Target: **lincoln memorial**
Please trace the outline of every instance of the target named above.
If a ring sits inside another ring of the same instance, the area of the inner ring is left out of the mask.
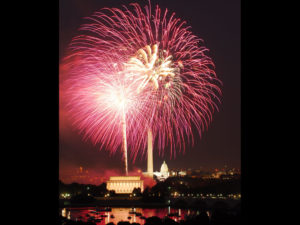
[[[142,193],[143,191],[143,180],[140,179],[140,176],[112,176],[107,182],[107,188],[110,192],[110,190],[114,190],[116,194],[131,194],[135,187],[136,188],[140,188]]]

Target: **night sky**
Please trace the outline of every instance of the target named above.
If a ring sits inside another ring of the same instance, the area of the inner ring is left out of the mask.
[[[240,114],[241,102],[240,89],[241,78],[240,61],[240,37],[241,33],[240,26],[240,0],[200,0],[196,1],[190,0],[164,0],[156,1],[152,0],[152,5],[158,3],[162,9],[168,8],[169,11],[176,13],[176,16],[186,21],[192,27],[191,31],[196,35],[204,40],[204,44],[210,51],[208,54],[213,60],[216,66],[216,72],[218,77],[223,83],[220,111],[214,113],[212,122],[207,131],[204,132],[201,139],[196,140],[195,147],[188,146],[185,154],[177,155],[176,159],[170,159],[169,155],[159,156],[154,152],[154,171],[159,170],[164,159],[169,168],[200,168],[207,169],[224,167],[224,165],[231,167],[240,168],[241,135]],[[92,145],[89,141],[83,142],[81,137],[76,130],[73,129],[64,112],[60,108],[60,131],[59,140],[60,144],[59,155],[60,178],[72,173],[81,166],[85,169],[98,174],[104,174],[105,170],[110,171],[117,171],[123,169],[122,156],[120,152],[112,156],[109,155],[108,151],[102,150],[100,152],[98,147]],[[89,16],[94,12],[104,7],[114,7],[121,8],[122,4],[127,4],[131,2],[139,2],[141,5],[148,4],[148,1],[95,0],[60,0],[60,25],[59,36],[60,44],[59,49],[60,59],[62,59],[73,36],[77,34],[77,30],[84,21],[83,18]],[[146,158],[138,158],[133,165],[129,157],[129,170],[135,170],[139,168],[146,171]]]

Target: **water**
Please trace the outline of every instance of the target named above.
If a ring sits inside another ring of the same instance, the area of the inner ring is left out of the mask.
[[[69,219],[76,221],[80,220],[84,221],[88,221],[88,214],[96,218],[103,219],[99,222],[94,222],[98,225],[104,225],[110,222],[114,222],[116,225],[120,221],[128,221],[131,223],[135,222],[143,225],[146,221],[140,217],[134,214],[129,214],[130,210],[135,212],[140,213],[146,218],[154,216],[158,217],[163,218],[169,214],[175,213],[179,216],[170,216],[170,218],[176,221],[183,220],[185,219],[185,216],[192,215],[196,215],[200,212],[194,210],[186,209],[174,209],[169,207],[165,208],[132,208],[112,207],[112,212],[103,212],[91,213],[96,209],[93,207],[84,207],[80,208],[64,208],[60,210],[61,215]]]

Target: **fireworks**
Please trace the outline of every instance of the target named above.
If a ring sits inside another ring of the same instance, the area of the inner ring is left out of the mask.
[[[80,65],[77,64],[75,68],[76,70],[76,76],[68,80],[64,83],[68,88],[65,96],[68,100],[67,108],[74,124],[83,134],[84,139],[90,139],[94,143],[101,143],[101,147],[108,147],[113,153],[121,143],[122,138],[121,131],[123,112],[129,116],[134,113],[135,105],[135,97],[130,90],[130,86],[125,87],[124,82],[119,76],[121,74],[115,74],[113,68],[109,69],[106,71],[99,71],[99,68],[90,67],[88,71],[84,64]],[[108,76],[101,76],[105,74]]]
[[[104,8],[88,18],[89,22],[80,27],[81,34],[73,39],[70,48],[71,52],[65,60],[72,65],[69,73],[71,77],[66,83],[69,101],[69,111],[72,115],[73,124],[83,133],[84,137],[90,139],[95,144],[100,143],[101,147],[106,146],[113,153],[122,144],[122,121],[125,121],[129,150],[134,160],[140,152],[143,155],[147,145],[147,131],[152,131],[156,149],[162,154],[168,146],[171,150],[171,156],[175,155],[176,151],[184,151],[186,144],[193,143],[194,129],[200,134],[207,128],[212,119],[212,115],[217,106],[221,92],[219,86],[220,82],[216,76],[213,62],[205,53],[209,50],[202,45],[203,41],[191,33],[191,28],[173,14],[169,14],[167,8],[163,13],[157,5],[153,12],[150,4],[142,8],[136,3],[122,9],[112,8]]]
[[[133,74],[137,80],[141,81],[137,91],[139,92],[150,82],[152,82],[156,90],[159,88],[159,81],[169,76],[173,77],[175,76],[174,72],[176,72],[174,68],[170,67],[171,61],[172,56],[168,56],[165,60],[163,57],[159,58],[158,55],[158,45],[156,44],[152,46],[152,48],[148,45],[143,49],[139,49],[135,56],[130,58],[128,63],[125,63],[126,67],[126,70],[129,75]],[[167,89],[170,84],[169,82],[164,85]]]

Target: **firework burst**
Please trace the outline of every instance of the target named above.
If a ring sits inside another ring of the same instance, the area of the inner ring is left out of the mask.
[[[203,46],[203,41],[194,35],[184,21],[175,17],[175,13],[169,14],[167,9],[163,12],[158,6],[152,11],[150,3],[142,9],[139,4],[134,3],[121,9],[113,8],[106,8],[94,13],[91,17],[87,18],[89,22],[81,26],[80,30],[81,34],[74,38],[70,46],[71,52],[67,58],[72,64],[72,59],[79,58],[79,63],[74,64],[72,71],[72,78],[68,82],[68,92],[70,96],[70,110],[75,125],[84,133],[84,137],[90,139],[95,143],[105,144],[113,152],[121,145],[122,135],[120,112],[125,108],[126,114],[127,135],[131,156],[135,159],[139,153],[144,153],[147,145],[147,132],[151,131],[157,148],[162,155],[168,146],[171,150],[171,156],[176,154],[175,150],[184,151],[186,144],[194,142],[193,127],[201,134],[208,126],[212,119],[212,115],[217,106],[221,92],[219,87],[221,83],[214,72],[214,65],[210,57],[205,54],[209,50]],[[112,99],[124,99],[116,102]],[[125,99],[129,102],[120,104]]]

